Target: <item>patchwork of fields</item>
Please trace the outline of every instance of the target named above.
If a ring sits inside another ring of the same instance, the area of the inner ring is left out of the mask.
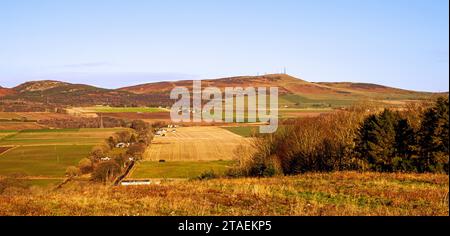
[[[0,138],[2,137],[1,133],[6,130],[29,130],[44,129],[49,128],[37,123],[41,120],[60,119],[68,119],[72,117],[66,114],[47,112],[0,112]]]
[[[97,106],[92,107],[76,107],[67,109],[68,113],[76,116],[87,117],[97,117],[100,115],[104,117],[109,117],[118,119],[133,120],[143,120],[149,123],[160,122],[170,122],[170,111],[164,108],[146,107],[119,107]]]

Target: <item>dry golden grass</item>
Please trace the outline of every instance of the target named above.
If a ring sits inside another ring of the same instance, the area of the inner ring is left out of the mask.
[[[164,182],[159,185],[132,187],[111,187],[86,183],[72,183],[57,191],[47,191],[40,189],[23,190],[12,188],[6,189],[0,197],[0,215],[144,215],[198,215],[202,216],[213,215],[305,215],[309,216],[336,215],[366,215],[371,216],[380,215],[449,216],[448,200],[443,200],[448,196],[449,180],[447,175],[423,174],[392,174],[339,172],[326,174],[308,174],[291,177],[278,177],[263,179],[217,179],[205,181],[188,181]]]
[[[231,160],[234,156],[234,151],[239,145],[248,143],[246,139],[240,136],[219,127],[185,127],[181,128],[177,128],[175,133],[171,133],[172,129],[168,129],[167,137],[156,136],[144,155],[144,159],[154,161],[162,160],[171,161],[194,161],[217,160]]]

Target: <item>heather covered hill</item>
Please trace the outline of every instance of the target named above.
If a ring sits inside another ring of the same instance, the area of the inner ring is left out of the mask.
[[[280,93],[284,94],[313,95],[363,95],[363,93],[389,93],[395,95],[400,95],[407,94],[419,96],[419,97],[430,94],[393,88],[381,85],[360,83],[329,83],[325,82],[321,83],[313,83],[284,74],[270,74],[272,75],[256,76],[244,76],[207,80],[202,80],[202,87],[216,87],[220,88],[231,87],[279,87]],[[142,94],[160,92],[167,92],[177,86],[192,87],[192,81],[188,80],[186,81],[164,82],[160,82],[144,84],[128,87],[118,89],[124,91],[126,91],[138,94]]]
[[[284,74],[271,74],[273,75],[255,76],[243,76],[217,79],[213,80],[202,80],[202,87],[208,87],[208,86],[221,88],[222,90],[226,87],[279,87],[280,103],[291,106],[297,106],[300,104],[307,104],[307,106],[321,107],[326,106],[337,107],[349,105],[361,100],[376,100],[381,102],[385,100],[418,100],[427,99],[434,95],[432,93],[418,92],[393,88],[381,85],[358,83],[313,83]],[[177,81],[173,82],[160,82],[139,85],[118,89],[136,94],[169,93],[171,89],[180,86],[192,88],[192,81]]]
[[[4,88],[0,86],[0,97],[2,97],[8,95],[14,94],[15,92],[14,90],[6,88]]]
[[[45,80],[41,81],[32,81],[21,84],[12,89],[20,93],[29,92],[45,91],[50,89],[64,86],[69,85],[69,83],[58,81],[48,80]]]
[[[223,89],[227,87],[279,87],[280,105],[291,107],[336,107],[347,106],[359,101],[375,101],[388,104],[392,102],[429,99],[434,93],[410,91],[373,84],[344,82],[340,83],[313,83],[284,74],[273,74],[261,76],[242,76],[216,79],[202,80],[202,87],[217,87]],[[192,80],[150,83],[116,89],[106,89],[83,84],[73,84],[65,82],[49,80],[27,82],[10,89],[0,87],[1,104],[14,104],[21,103],[20,107],[25,107],[31,103],[43,107],[80,106],[105,105],[116,106],[170,106],[173,102],[169,96],[171,89],[181,86],[192,89],[193,84]],[[9,109],[13,111],[19,111],[24,109]]]
[[[226,87],[280,87],[280,92],[288,93],[290,91],[283,85],[287,85],[290,83],[300,83],[298,82],[309,83],[295,78],[288,75],[280,74],[273,74],[275,75],[255,76],[242,76],[226,78],[214,79],[202,80],[202,87],[217,87],[222,89]],[[119,90],[127,91],[139,94],[152,93],[157,91],[168,92],[172,89],[179,86],[185,87],[192,88],[192,80],[184,80],[186,81],[164,82],[151,83],[122,88]]]
[[[80,84],[74,84],[57,81],[46,81],[39,81],[27,82],[10,89],[15,92],[3,98],[6,100],[19,101],[23,101],[36,103],[51,104],[63,106],[86,106],[100,104],[104,104],[116,106],[150,105],[154,101],[156,104],[167,103],[168,98],[164,101],[164,96],[160,96],[157,94],[139,95],[124,91],[100,88],[88,85]]]

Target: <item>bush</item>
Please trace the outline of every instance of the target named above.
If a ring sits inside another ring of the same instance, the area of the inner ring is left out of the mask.
[[[261,177],[281,174],[290,175],[313,171],[353,170],[358,163],[354,159],[352,150],[354,146],[355,134],[359,124],[366,116],[365,112],[355,110],[350,112],[346,111],[342,111],[314,118],[293,119],[287,121],[280,127],[276,133],[255,138],[253,143],[254,153],[248,157],[241,159],[244,165],[240,165],[244,175]],[[237,174],[235,171],[229,174]]]
[[[197,179],[202,180],[207,180],[217,178],[217,176],[213,170],[208,170],[210,171],[206,171],[200,174],[197,178]]]
[[[146,148],[146,145],[142,143],[137,143],[130,145],[130,146],[126,152],[127,155],[136,158],[141,157],[144,152]]]
[[[117,176],[121,173],[121,169],[119,165],[113,161],[109,161],[107,162],[103,162],[99,164],[96,166],[92,175],[92,179],[95,181],[104,182],[108,182],[113,180]]]
[[[132,134],[129,130],[123,130],[125,131],[120,131],[116,133],[116,134],[118,141],[118,142],[122,142],[126,143],[129,142],[130,138],[131,138]]]
[[[93,165],[91,160],[87,158],[85,158],[81,160],[80,161],[78,164],[78,169],[80,170],[81,174],[85,174],[90,173],[93,171]]]
[[[90,154],[91,159],[93,162],[97,162],[98,161],[102,158],[108,153],[110,149],[109,145],[108,145],[105,143],[104,145],[100,145],[94,146]]]
[[[66,170],[66,172],[65,172],[67,177],[70,177],[68,178],[79,176],[81,172],[80,171],[77,167],[73,166],[69,166]]]

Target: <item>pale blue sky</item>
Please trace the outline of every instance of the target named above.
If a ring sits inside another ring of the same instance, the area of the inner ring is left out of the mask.
[[[428,91],[448,91],[449,65],[449,0],[303,0],[266,1],[262,0],[191,0],[187,1],[117,0],[0,0],[0,85],[10,87],[29,80],[52,79],[83,83],[112,88],[128,85],[162,80],[199,79],[281,72],[285,66],[288,73],[309,81],[352,81],[376,83],[409,89]]]

